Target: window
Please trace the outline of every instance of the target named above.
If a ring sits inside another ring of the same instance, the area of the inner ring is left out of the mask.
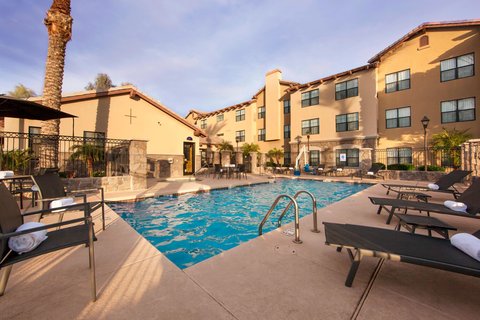
[[[262,119],[265,118],[265,107],[263,106],[261,107],[259,107],[258,110],[258,119]]]
[[[475,120],[475,98],[465,98],[467,99],[454,100],[441,102],[441,122],[444,123],[458,122],[469,121]]]
[[[317,118],[315,119],[311,119],[302,121],[302,135],[313,134],[318,134],[319,132],[319,119]]]
[[[235,138],[236,136],[236,141],[238,140],[240,142],[244,142],[245,140],[245,130],[239,130],[241,131],[236,131]]]
[[[411,127],[411,124],[410,107],[404,107],[402,108],[392,109],[386,110],[386,128]]]
[[[408,69],[406,70],[400,71],[395,73],[387,74],[385,78],[386,87],[385,88],[385,92],[388,93],[398,91],[405,90],[410,88],[410,70]]]
[[[474,75],[474,53],[469,54],[441,61],[440,65],[441,75],[441,82],[472,76]]]
[[[312,166],[318,166],[320,163],[320,151],[318,150],[312,150],[308,153],[310,154],[309,164]]]
[[[338,100],[344,99],[358,95],[358,79],[355,79],[347,81],[336,84],[335,89],[336,90],[335,95],[335,99]]]
[[[398,164],[411,164],[412,162],[412,149],[410,148],[387,148],[387,165]]]
[[[207,124],[206,123],[206,119],[202,119],[204,120],[201,120],[201,127],[200,125],[201,129],[206,129]]]
[[[284,139],[289,139],[291,137],[290,130],[290,125],[284,125]]]
[[[29,126],[28,131],[28,147],[31,152],[36,155],[39,155],[41,150],[41,143],[42,141],[39,135],[41,134],[41,127],[39,127]]]
[[[285,114],[289,114],[290,112],[290,100],[283,100],[284,115]]]
[[[245,120],[245,109],[240,109],[242,110],[236,110],[236,122],[243,121]]]
[[[216,117],[216,121],[219,122],[224,121],[224,114],[218,114]]]
[[[100,132],[84,131],[84,143],[92,143],[96,145],[104,145],[105,143],[105,139],[106,137],[104,132]]]
[[[419,42],[419,47],[424,47],[429,45],[429,39],[428,35],[423,35],[425,36],[420,37]]]
[[[259,129],[258,132],[258,141],[265,141],[265,129]]]
[[[359,127],[358,112],[354,113],[352,113],[337,115],[336,118],[336,131],[338,132],[349,131],[353,131],[358,130]]]
[[[310,91],[306,92],[305,92],[301,94],[302,103],[302,107],[310,106],[319,104],[319,91],[318,89]]]
[[[289,152],[284,152],[284,166],[289,166],[291,163],[291,153]]]
[[[349,167],[358,167],[359,165],[359,149],[337,149],[336,152],[336,165],[339,166],[341,165]]]

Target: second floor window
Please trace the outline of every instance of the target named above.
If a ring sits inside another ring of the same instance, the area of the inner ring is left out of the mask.
[[[458,122],[469,121],[475,120],[475,98],[465,98],[467,99],[454,100],[441,102],[441,122],[444,123]]]
[[[265,129],[259,129],[258,132],[258,141],[265,141]]]
[[[284,125],[284,137],[285,139],[289,139],[290,137],[290,125]]]
[[[410,107],[406,107],[402,108],[392,109],[386,110],[386,128],[410,127],[411,125]]]
[[[412,149],[410,148],[387,148],[387,163],[388,165],[397,164],[412,164]]]
[[[317,89],[315,90],[314,90],[302,93],[301,96],[302,103],[302,107],[305,107],[319,104],[319,90]]]
[[[243,142],[245,141],[245,130],[239,130],[241,131],[236,131],[236,141]]]
[[[262,119],[265,118],[265,107],[263,106],[261,107],[259,107],[258,110],[258,119]]]
[[[285,114],[289,114],[290,112],[290,100],[283,100],[284,115]]]
[[[313,134],[318,134],[319,132],[319,119],[317,118],[315,119],[311,119],[302,121],[302,135]]]
[[[216,121],[219,122],[224,121],[224,114],[218,114],[216,117]]]
[[[441,61],[440,65],[441,75],[441,82],[472,76],[474,75],[474,53],[465,55]]]
[[[338,100],[344,99],[355,96],[358,96],[358,79],[354,79],[348,81],[342,82],[335,85],[335,99]]]
[[[410,88],[410,70],[408,69],[406,70],[405,70],[385,75],[385,92],[388,93],[398,91],[405,90]]]
[[[206,120],[204,119],[202,120],[201,121],[201,126],[200,124],[201,129],[205,129],[207,125]]]
[[[337,115],[336,118],[336,131],[338,132],[349,131],[353,131],[358,130],[359,126],[358,112],[354,113],[352,113]]]
[[[236,113],[236,120],[237,122],[245,120],[245,109],[240,109],[242,110],[237,110]]]

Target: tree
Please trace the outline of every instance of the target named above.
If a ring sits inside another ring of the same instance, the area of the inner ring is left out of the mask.
[[[260,146],[254,143],[248,144],[250,143],[246,143],[242,145],[241,149],[244,156],[249,156],[251,152],[259,152],[260,150]]]
[[[105,150],[104,147],[89,143],[83,143],[85,144],[73,145],[71,148],[72,151],[74,151],[70,157],[73,161],[79,159],[85,161],[87,168],[87,173],[89,177],[92,177],[94,172],[94,162],[104,162],[104,154]]]
[[[95,79],[94,83],[89,82],[85,88],[87,90],[107,91],[109,89],[116,86],[112,84],[112,81],[108,74],[103,73],[99,73]]]
[[[442,152],[442,165],[449,165],[457,168],[461,166],[461,157],[459,147],[461,144],[472,138],[471,134],[467,133],[468,129],[466,130],[458,130],[454,129],[450,130],[443,128],[443,131],[439,133],[432,136],[432,149],[437,151]]]
[[[233,152],[234,151],[234,147],[233,146],[230,142],[223,140],[217,147],[219,151],[229,151]]]
[[[272,163],[274,159],[276,163],[278,165],[280,165],[280,160],[284,155],[284,154],[283,150],[275,148],[272,149],[267,152],[267,156],[271,159],[270,160]]]
[[[22,84],[17,84],[14,89],[13,91],[9,91],[8,94],[10,96],[18,98],[25,99],[36,96],[37,94],[32,89],[28,88]]]
[[[61,104],[61,97],[64,71],[65,61],[66,46],[72,35],[72,26],[73,20],[70,15],[71,9],[70,4],[70,0],[53,0],[51,7],[47,12],[44,21],[48,31],[48,50],[46,62],[43,96],[43,104],[48,107],[60,110]],[[43,145],[42,148],[45,154],[52,155],[48,158],[42,158],[40,165],[43,167],[52,167],[56,166],[58,157],[58,139],[47,145]],[[60,119],[43,121],[41,132],[43,134],[58,136]]]

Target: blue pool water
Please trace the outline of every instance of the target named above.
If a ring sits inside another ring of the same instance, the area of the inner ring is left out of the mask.
[[[149,241],[179,267],[183,269],[193,265],[258,236],[258,226],[277,196],[281,194],[287,194],[293,196],[297,191],[306,190],[315,195],[318,209],[369,187],[369,184],[354,184],[316,181],[308,180],[278,180],[274,183],[212,191],[206,193],[150,198],[137,202],[118,202],[109,204],[117,213],[139,233]],[[277,219],[288,200],[282,200],[277,207],[264,227],[264,233],[275,229]],[[300,216],[304,216],[312,212],[311,198],[302,194],[298,199]],[[291,208],[283,220],[282,225],[293,221],[293,211]]]

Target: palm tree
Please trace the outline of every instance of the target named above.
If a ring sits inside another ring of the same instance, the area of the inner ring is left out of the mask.
[[[249,156],[251,152],[257,152],[257,154],[260,150],[260,148],[258,144],[253,143],[249,144],[250,143],[246,143],[242,145],[241,149],[244,156]]]
[[[267,156],[271,159],[270,160],[272,163],[274,158],[276,163],[279,167],[280,163],[280,159],[284,156],[284,154],[283,150],[275,148],[272,149],[267,152]]]
[[[443,128],[443,131],[439,133],[432,136],[432,148],[433,150],[441,152],[442,156],[442,161],[443,165],[451,165],[455,168],[461,167],[461,157],[459,148],[461,144],[472,138],[471,134],[467,133],[468,129],[464,130],[459,130],[455,129],[449,130]]]
[[[93,168],[95,162],[103,162],[104,158],[104,152],[105,150],[103,146],[93,144],[85,143],[84,144],[74,145],[70,148],[74,151],[70,157],[73,161],[79,159],[85,161],[87,168],[87,173],[89,177],[92,177],[94,172]]]
[[[73,19],[70,14],[71,10],[70,4],[70,0],[54,0],[44,19],[44,23],[47,27],[49,39],[46,63],[44,84],[43,97],[43,104],[54,109],[60,110],[61,104],[61,98],[64,70],[66,46],[67,42],[71,39]],[[51,155],[51,157],[46,157],[40,165],[44,167],[52,167],[56,166],[58,157],[58,140],[53,139],[53,143],[43,146],[45,154]],[[59,126],[60,122],[57,118],[56,120],[43,121],[41,132],[43,134],[55,136],[59,136]]]
[[[217,147],[219,151],[228,151],[232,152],[234,151],[234,147],[233,146],[230,142],[223,140]]]

